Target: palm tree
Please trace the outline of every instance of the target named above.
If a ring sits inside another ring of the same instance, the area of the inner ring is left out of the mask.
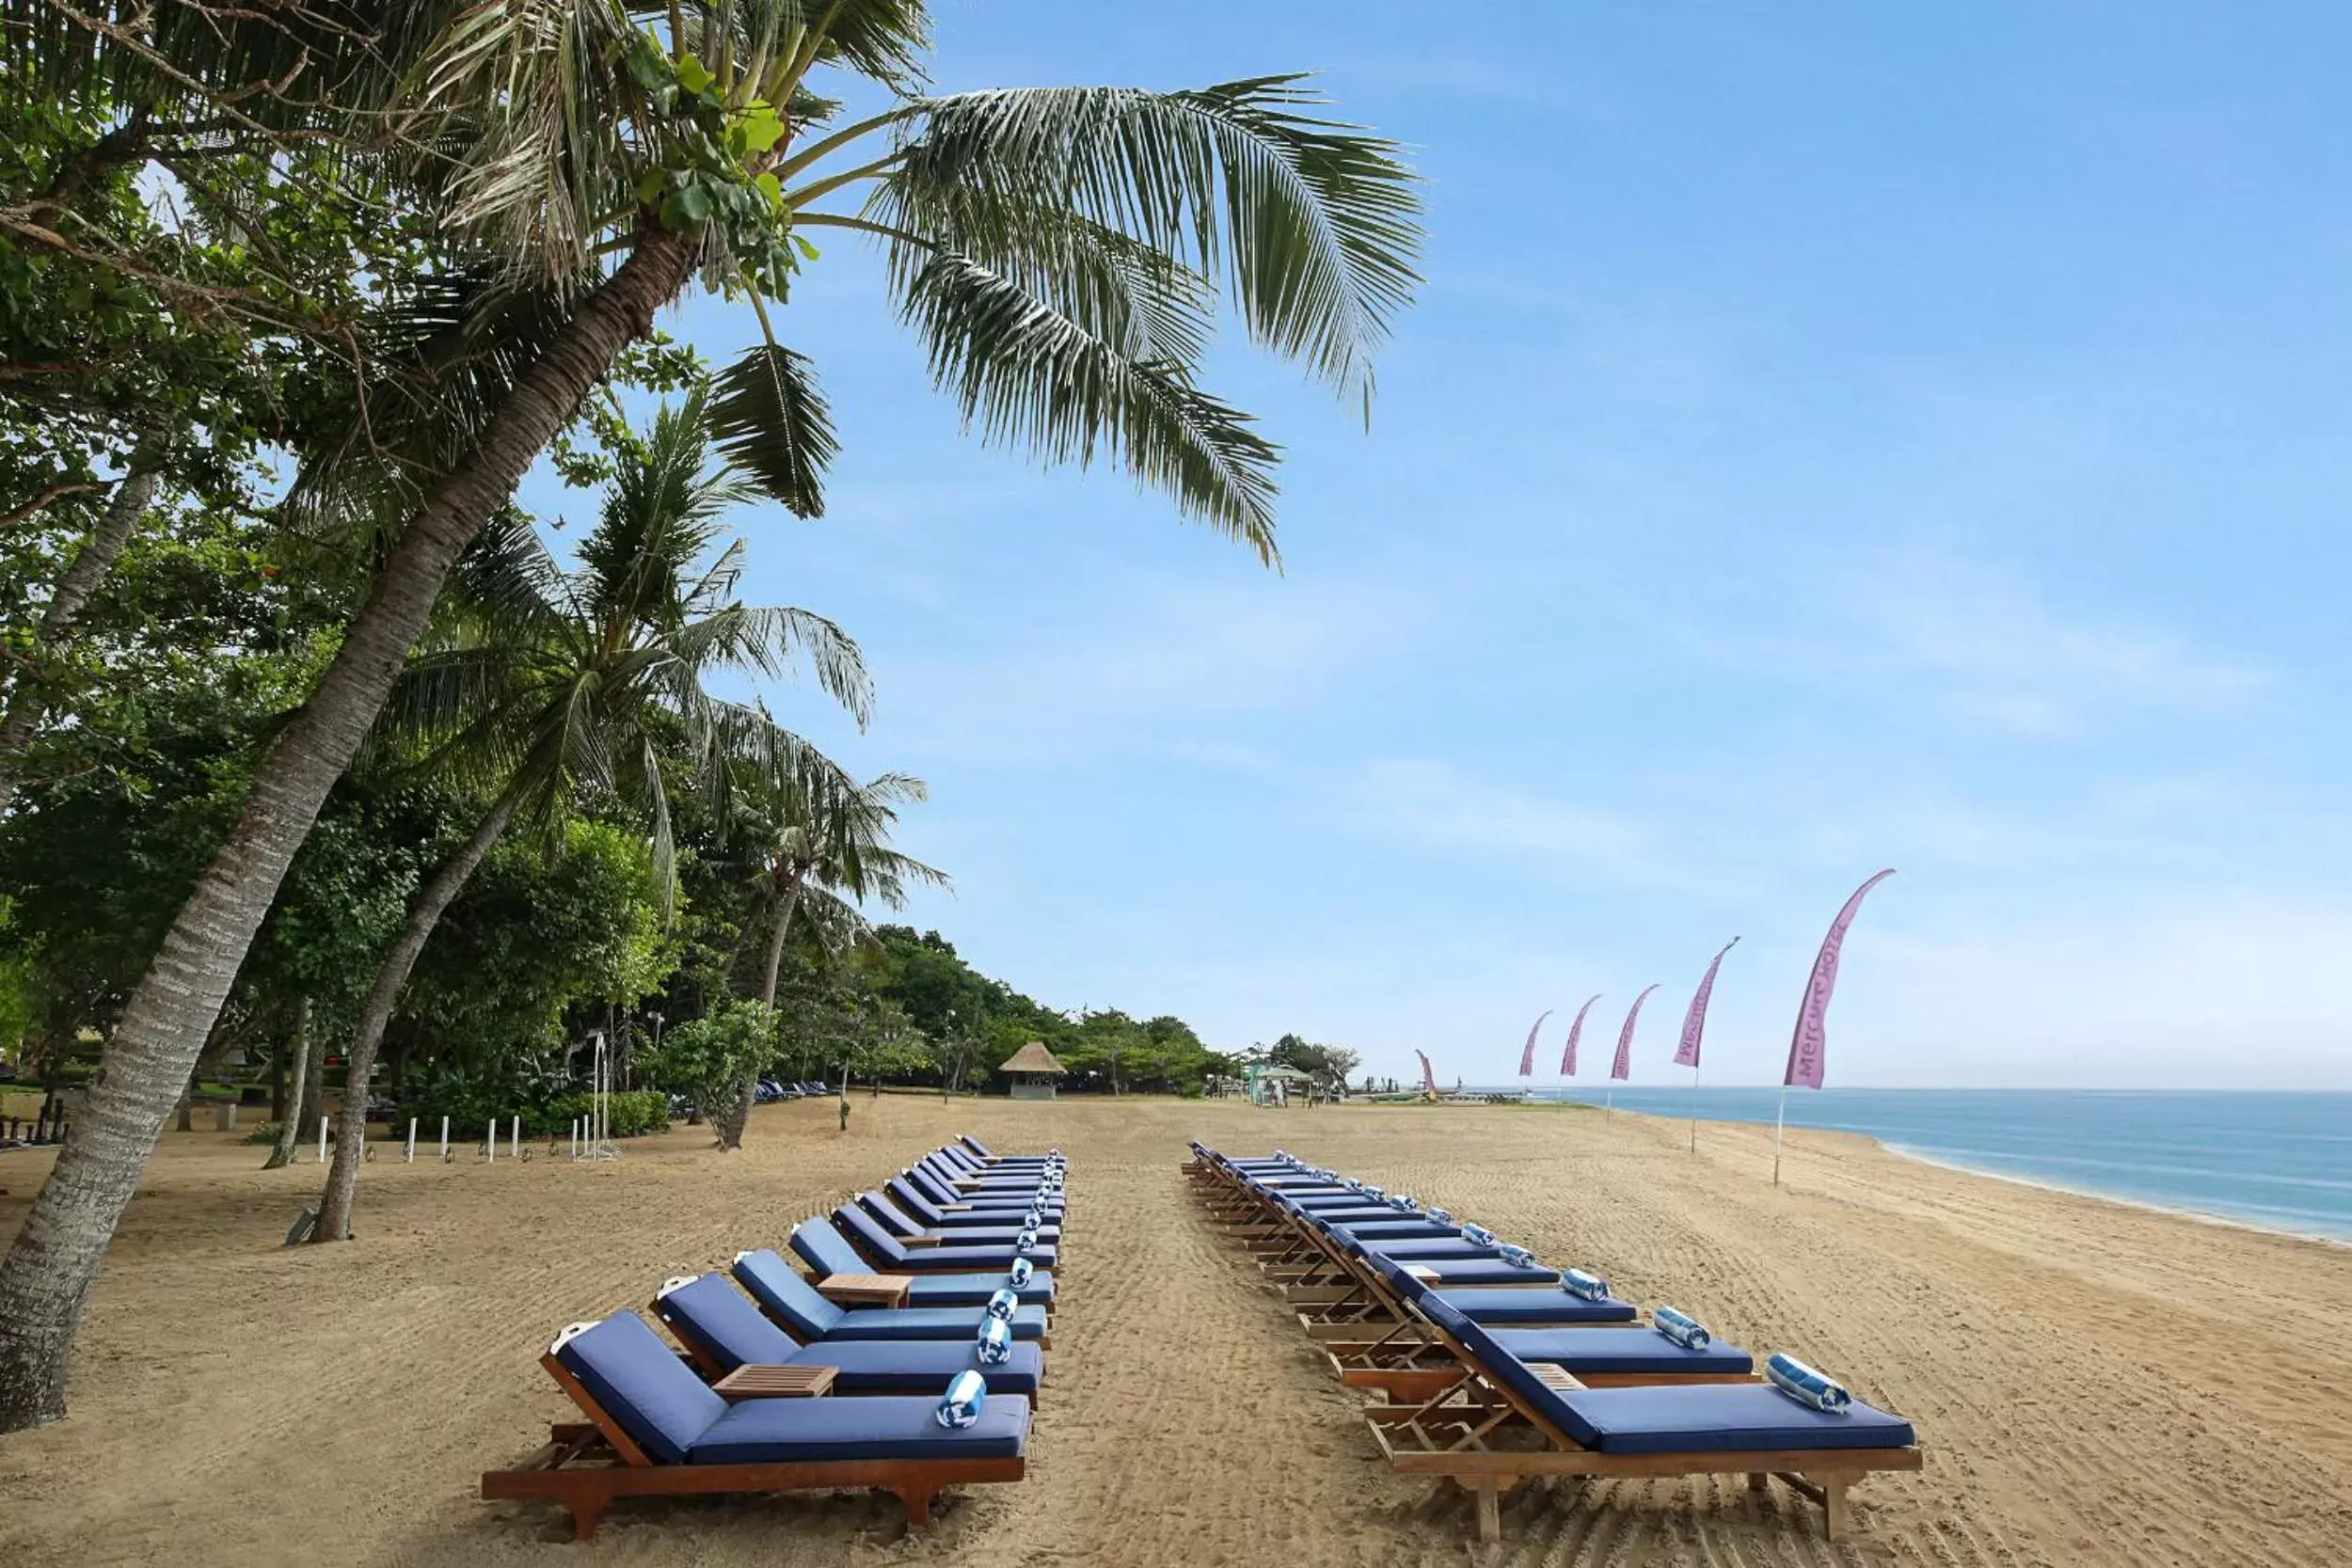
[[[847,788],[823,759],[757,709],[711,697],[703,682],[720,669],[786,674],[797,652],[808,656],[824,689],[865,722],[871,685],[855,644],[832,623],[801,609],[748,609],[732,599],[743,547],[739,539],[705,565],[725,512],[750,493],[730,469],[710,466],[707,402],[698,389],[679,405],[661,408],[643,438],[618,442],[615,477],[573,575],[560,572],[526,521],[512,515],[485,537],[461,573],[464,606],[449,635],[412,660],[380,726],[388,742],[437,739],[429,760],[494,782],[493,801],[465,841],[421,886],[383,962],[353,1035],[340,1138],[312,1239],[345,1240],[366,1127],[367,1080],[406,979],[442,913],[518,816],[550,833],[580,788],[609,793],[628,785],[650,816],[656,876],[666,895],[675,884],[675,860],[663,771],[664,752],[679,745],[697,784],[723,801],[735,770],[828,797]]]
[[[323,132],[413,165],[404,196],[499,263],[439,333],[475,345],[461,371],[420,398],[439,421],[432,461],[403,467],[367,418],[306,468],[306,485],[387,509],[389,545],[331,664],[257,768],[242,814],[170,927],[109,1041],[105,1069],[0,1270],[0,1433],[62,1415],[67,1348],[109,1238],[295,851],[389,695],[446,576],[577,407],[696,275],[755,306],[763,341],[728,370],[714,413],[729,451],[765,490],[815,516],[834,437],[810,363],[773,340],[771,318],[821,228],[875,237],[902,319],[924,339],[935,379],[985,437],[1022,443],[1053,463],[1112,459],[1272,562],[1275,448],[1198,382],[1220,297],[1231,297],[1251,338],[1369,404],[1372,356],[1415,284],[1418,196],[1391,143],[1325,119],[1298,76],[1268,76],[1181,92],[1093,87],[929,94],[918,66],[930,40],[922,0],[521,0],[496,6],[444,1],[384,8],[394,25],[317,40],[322,53],[408,67],[389,97],[285,94]],[[199,19],[146,39],[94,28],[72,38],[43,79],[67,83],[133,70],[177,83],[259,81]],[[892,103],[846,125],[821,87]]]
[[[834,783],[803,774],[764,792],[749,815],[756,835],[757,868],[753,877],[753,907],[745,929],[769,925],[762,971],[761,1001],[772,1010],[776,1003],[783,955],[796,912],[811,896],[857,904],[873,897],[891,909],[902,908],[909,884],[947,885],[946,873],[887,846],[900,804],[928,799],[922,780],[888,772],[861,784]],[[738,1101],[715,1117],[723,1148],[739,1148],[755,1098],[758,1074],[748,1073]]]

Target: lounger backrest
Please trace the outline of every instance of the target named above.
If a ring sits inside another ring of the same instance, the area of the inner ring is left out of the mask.
[[[869,1191],[859,1195],[858,1204],[897,1236],[912,1236],[921,1232],[924,1227],[896,1206],[881,1192]]]
[[[858,1274],[867,1272],[868,1267],[850,1243],[822,1217],[814,1216],[795,1227],[789,1240],[792,1250],[811,1265],[819,1277],[839,1274]]]
[[[993,1154],[987,1148],[970,1134],[960,1134],[961,1143],[982,1160],[993,1159]]]
[[[625,1310],[564,1341],[554,1352],[557,1361],[580,1382],[600,1407],[651,1457],[661,1463],[683,1464],[691,1448],[727,1408],[726,1402],[703,1384],[636,1313]]]
[[[946,1204],[962,1202],[952,1187],[942,1180],[926,1164],[919,1164],[907,1172],[907,1179],[935,1203]]]
[[[780,1256],[769,1248],[738,1254],[733,1265],[733,1275],[767,1311],[783,1320],[796,1337],[810,1344],[821,1339],[846,1318],[848,1310],[824,1297]]]
[[[893,1263],[905,1261],[909,1254],[903,1244],[866,1211],[853,1205],[843,1205],[834,1212],[834,1222],[845,1231],[850,1233]]]
[[[801,1347],[761,1313],[755,1305],[720,1275],[707,1274],[660,1293],[656,1312],[682,1343],[708,1359],[723,1373],[745,1364],[772,1365],[787,1361]]]
[[[937,1226],[946,1218],[945,1213],[904,1175],[889,1179],[885,1185],[892,1197],[901,1209],[929,1226]]]
[[[977,1173],[979,1165],[966,1151],[953,1146],[944,1146],[931,1156],[941,1164],[959,1175],[970,1176]]]
[[[1590,1449],[1599,1446],[1600,1434],[1581,1412],[1541,1381],[1526,1364],[1498,1342],[1489,1332],[1451,1304],[1438,1297],[1425,1294],[1417,1305],[1423,1317],[1467,1351],[1482,1370],[1515,1396],[1523,1406],[1545,1418],[1577,1443]]]

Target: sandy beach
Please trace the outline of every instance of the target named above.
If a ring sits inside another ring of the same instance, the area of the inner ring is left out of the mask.
[[[1037,1105],[859,1096],[850,1132],[835,1133],[830,1102],[760,1111],[746,1156],[717,1156],[698,1128],[631,1143],[618,1164],[370,1164],[356,1245],[283,1251],[277,1244],[317,1170],[258,1171],[261,1151],[218,1133],[167,1134],[106,1262],[77,1353],[70,1419],[0,1443],[0,1560],[18,1563],[596,1563],[1345,1564],[1765,1565],[1894,1563],[2006,1568],[2332,1563],[2352,1555],[2352,1252],[1989,1180],[1905,1161],[1856,1137],[1793,1133],[1785,1188],[1770,1187],[1770,1129],[1708,1124],[1692,1157],[1683,1124],[1569,1110],[1365,1107],[1277,1112],[1156,1100]],[[928,1535],[903,1537],[889,1499],[806,1497],[616,1506],[596,1543],[575,1546],[556,1511],[476,1500],[478,1472],[519,1458],[568,1407],[535,1358],[562,1323],[647,1301],[665,1275],[717,1266],[965,1128],[1003,1148],[1063,1148],[1073,1159],[1070,1252],[1026,1482],[961,1494]],[[1190,1135],[1236,1152],[1284,1147],[1472,1216],[1552,1260],[1593,1268],[1639,1303],[1673,1302],[1753,1351],[1792,1350],[1918,1424],[1928,1467],[1860,1489],[1853,1535],[1833,1546],[1790,1498],[1751,1499],[1734,1480],[1599,1484],[1512,1499],[1500,1551],[1477,1557],[1466,1497],[1386,1473],[1343,1389],[1244,1260],[1208,1230],[1176,1168]],[[22,1219],[48,1157],[0,1156],[0,1236]]]

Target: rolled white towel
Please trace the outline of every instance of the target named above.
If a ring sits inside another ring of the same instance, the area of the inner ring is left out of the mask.
[[[1014,1260],[1009,1275],[1009,1288],[1017,1291],[1030,1281],[1034,1272],[1034,1266],[1030,1259],[1018,1256]]]
[[[1652,1311],[1652,1323],[1657,1332],[1683,1348],[1697,1351],[1708,1349],[1711,1342],[1711,1336],[1708,1330],[1692,1318],[1669,1306],[1660,1306]]]
[[[1768,1359],[1766,1373],[1769,1380],[1785,1394],[1801,1403],[1828,1414],[1844,1415],[1850,1411],[1852,1397],[1842,1386],[1804,1363],[1783,1353],[1776,1353]]]
[[[1611,1292],[1606,1280],[1579,1269],[1567,1269],[1562,1273],[1562,1289],[1567,1292],[1588,1301],[1597,1302],[1606,1300]]]
[[[985,1380],[978,1371],[967,1369],[960,1373],[950,1382],[935,1413],[935,1418],[941,1426],[954,1431],[974,1426],[979,1419],[987,1392]]]
[[[990,1315],[1009,1322],[1020,1305],[1016,1291],[1009,1288],[1000,1288],[991,1295],[985,1305],[985,1311]]]
[[[1539,1267],[1536,1258],[1529,1249],[1508,1243],[1500,1243],[1497,1248],[1501,1259],[1511,1267],[1532,1271]]]

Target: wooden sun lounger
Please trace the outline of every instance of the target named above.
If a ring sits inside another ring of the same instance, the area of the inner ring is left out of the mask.
[[[1834,1540],[1848,1525],[1846,1491],[1870,1472],[1919,1470],[1924,1463],[1918,1447],[1611,1454],[1584,1448],[1481,1369],[1465,1347],[1453,1346],[1468,1374],[1436,1396],[1419,1403],[1366,1405],[1367,1424],[1385,1459],[1401,1474],[1426,1475],[1453,1482],[1474,1496],[1480,1541],[1500,1541],[1500,1499],[1525,1481],[1557,1476],[1642,1478],[1722,1474],[1746,1475],[1750,1491],[1765,1492],[1774,1478],[1823,1509],[1825,1534]],[[1530,1368],[1548,1386],[1568,1392],[1596,1386],[1552,1365]],[[1532,1437],[1545,1446],[1525,1446]]]
[[[552,1423],[549,1442],[513,1469],[485,1472],[480,1494],[485,1499],[544,1500],[556,1503],[571,1513],[577,1541],[592,1540],[606,1508],[620,1497],[871,1488],[892,1492],[902,1501],[911,1529],[930,1525],[932,1500],[945,1489],[957,1484],[1016,1481],[1024,1478],[1026,1459],[1020,1456],[951,1459],[768,1462],[726,1465],[660,1464],[651,1459],[551,1352],[541,1362],[590,1420]]]

